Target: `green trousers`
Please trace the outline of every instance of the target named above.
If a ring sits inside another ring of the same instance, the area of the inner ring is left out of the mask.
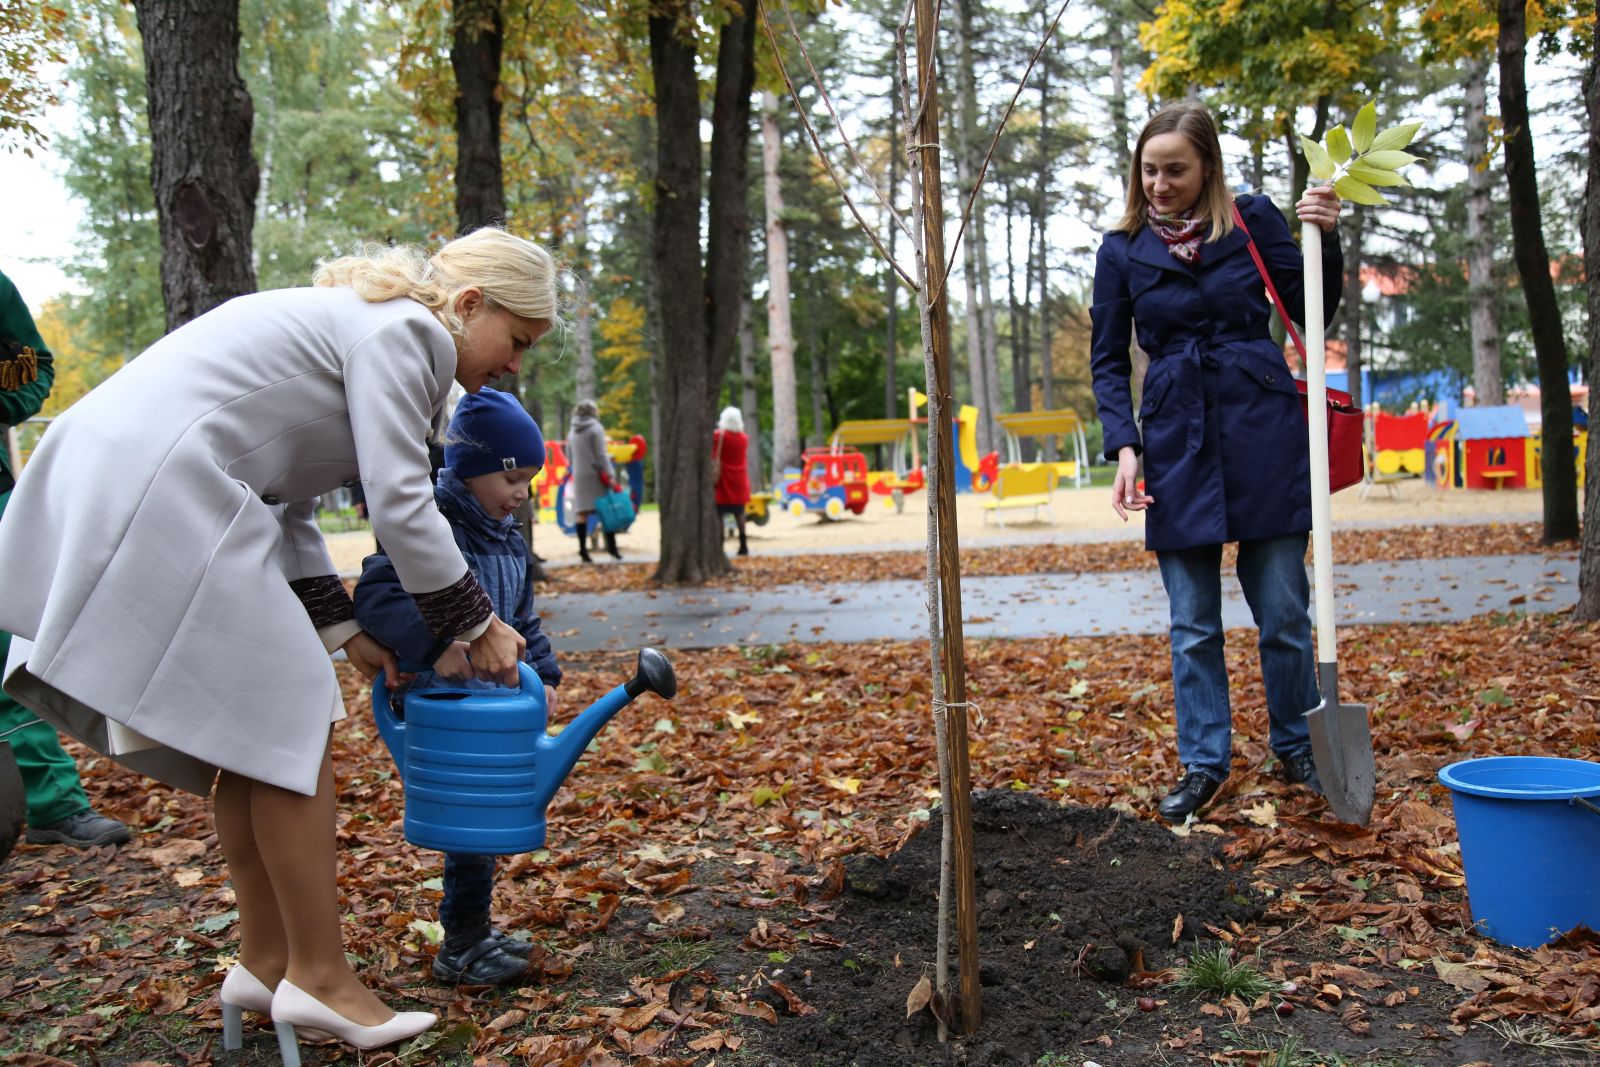
[[[90,804],[81,786],[75,761],[64,750],[55,729],[37,719],[36,715],[0,691],[0,736],[10,743],[23,781],[26,795],[26,817],[28,825],[35,827],[45,826],[89,808]],[[8,633],[0,631],[0,669],[4,664],[11,638]],[[0,494],[0,515],[4,510],[10,493]],[[7,735],[8,731],[29,722],[33,723]]]

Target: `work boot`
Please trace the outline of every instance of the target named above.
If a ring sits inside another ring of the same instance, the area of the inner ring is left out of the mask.
[[[1320,795],[1323,791],[1317,772],[1312,752],[1307,749],[1282,758],[1282,776],[1289,785],[1303,784]]]
[[[622,557],[616,543],[616,534],[612,531],[604,531],[604,542],[607,553],[619,561]]]
[[[29,827],[25,838],[29,844],[63,844],[77,848],[88,848],[127,842],[132,834],[129,828],[121,822],[88,809],[79,812],[48,824],[37,827]]]
[[[1160,803],[1158,809],[1162,818],[1169,822],[1180,823],[1212,799],[1221,783],[1219,779],[1203,771],[1188,771]]]

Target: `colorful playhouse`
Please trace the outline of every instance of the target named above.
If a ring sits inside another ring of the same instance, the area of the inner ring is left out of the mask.
[[[1423,476],[1427,465],[1427,444],[1430,426],[1428,414],[1420,411],[1404,415],[1391,415],[1377,410],[1371,417],[1372,427],[1372,461],[1375,476],[1380,479],[1399,478],[1410,476]]]
[[[1454,484],[1460,488],[1475,489],[1524,488],[1529,484],[1528,446],[1529,431],[1525,415],[1520,407],[1512,405],[1460,408],[1457,414],[1454,436],[1456,455]]]

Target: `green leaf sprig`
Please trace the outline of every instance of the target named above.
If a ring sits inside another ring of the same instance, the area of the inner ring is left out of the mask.
[[[1397,171],[1421,158],[1404,151],[1423,125],[1420,121],[1403,123],[1380,132],[1376,130],[1376,102],[1370,101],[1358,111],[1349,132],[1340,124],[1328,129],[1322,145],[1302,135],[1300,141],[1313,178],[1331,184],[1340,198],[1364,205],[1385,206],[1389,202],[1375,187],[1408,186],[1409,182]]]

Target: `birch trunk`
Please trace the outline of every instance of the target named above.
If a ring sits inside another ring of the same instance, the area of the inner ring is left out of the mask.
[[[784,205],[778,170],[781,153],[781,141],[776,116],[778,103],[775,94],[767,90],[763,95],[761,124],[766,223],[768,282],[768,338],[773,390],[773,480],[779,480],[785,468],[799,466],[801,453],[800,446],[793,336],[790,311],[789,257],[786,227],[783,218]]]
[[[1497,317],[1495,307],[1494,254],[1491,226],[1491,200],[1492,164],[1488,146],[1487,79],[1490,61],[1486,59],[1471,65],[1465,87],[1466,111],[1466,151],[1468,168],[1467,225],[1470,335],[1473,355],[1473,379],[1477,405],[1504,405],[1505,400]]]

